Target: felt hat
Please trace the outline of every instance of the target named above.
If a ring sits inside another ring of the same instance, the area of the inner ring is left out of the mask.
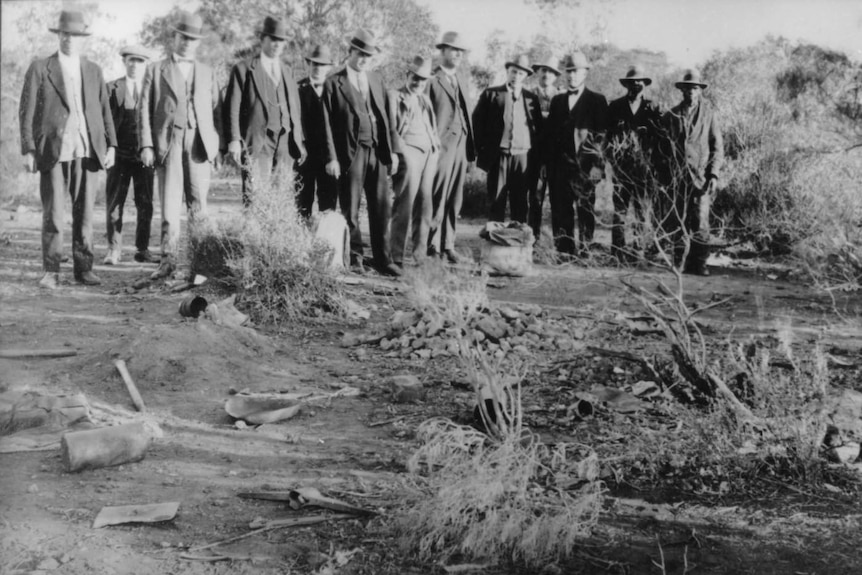
[[[591,69],[591,64],[584,53],[580,51],[577,51],[566,56],[560,66],[566,71],[576,69]]]
[[[684,86],[696,85],[704,89],[709,85],[701,81],[700,74],[696,70],[690,69],[684,72],[682,80],[675,83],[675,88],[681,88]]]
[[[87,31],[88,26],[84,20],[83,12],[71,10],[64,10],[60,13],[58,26],[55,28],[49,28],[50,31],[56,33],[65,33],[78,36],[89,36],[91,33]]]
[[[201,39],[203,36],[203,23],[202,18],[198,15],[190,13],[186,11],[180,11],[178,18],[173,27],[174,31],[192,39]]]
[[[520,69],[524,71],[529,75],[533,75],[533,69],[530,67],[528,55],[524,54],[520,54],[515,58],[505,63],[505,68],[514,67]]]
[[[308,62],[324,65],[334,65],[334,64],[329,47],[325,45],[315,45],[304,59]]]
[[[359,29],[350,41],[350,47],[358,50],[368,55],[372,55],[378,52],[380,52],[373,34],[369,31],[364,29]]]
[[[555,59],[551,54],[545,60],[539,63],[532,65],[532,70],[536,73],[540,72],[541,69],[547,69],[559,76],[561,73],[559,69],[559,61]]]
[[[142,46],[136,45],[127,45],[120,50],[120,54],[123,58],[130,57],[146,61],[150,59],[150,56],[146,50]]]
[[[261,37],[268,36],[281,40],[288,40],[288,34],[285,25],[281,20],[268,16],[264,20],[260,35]]]
[[[459,33],[452,30],[444,33],[439,43],[434,46],[438,49],[442,49],[446,47],[454,48],[459,50],[466,51],[466,49],[462,43]]]
[[[631,81],[642,80],[646,86],[651,85],[652,80],[639,65],[631,66],[624,77],[619,79],[620,83],[625,86]]]
[[[420,55],[417,55],[409,66],[408,69],[411,73],[424,79],[430,78],[432,74],[432,63],[431,59]]]

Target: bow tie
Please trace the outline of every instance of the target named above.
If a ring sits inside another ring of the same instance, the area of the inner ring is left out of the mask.
[[[573,96],[571,95],[578,96],[580,92],[580,90],[578,89],[574,89],[576,90],[568,90],[568,95]]]

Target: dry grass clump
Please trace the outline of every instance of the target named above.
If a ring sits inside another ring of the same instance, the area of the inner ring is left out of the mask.
[[[422,487],[424,498],[408,506],[397,522],[404,546],[417,551],[422,560],[445,559],[458,555],[472,558],[515,563],[535,568],[570,555],[579,538],[586,536],[597,522],[601,501],[601,485],[598,479],[598,460],[593,450],[566,445],[548,446],[523,426],[520,383],[525,367],[493,360],[476,342],[462,335],[459,358],[472,384],[484,432],[440,418],[425,421],[416,432],[423,445],[409,458],[408,467]],[[465,328],[476,316],[487,311],[486,277],[444,267],[416,270],[407,276],[409,301],[424,315],[433,314],[465,335]]]
[[[290,170],[281,170],[273,176],[271,183],[254,186],[252,203],[240,218],[224,222],[200,224],[190,235],[192,270],[203,275],[231,278],[237,288],[237,304],[258,323],[276,325],[303,317],[315,317],[327,313],[342,313],[344,299],[340,286],[328,269],[332,249],[316,239],[296,208],[293,175]]]

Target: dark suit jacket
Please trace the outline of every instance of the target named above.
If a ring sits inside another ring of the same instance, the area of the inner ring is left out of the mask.
[[[403,153],[404,147],[412,144],[404,140],[405,132],[408,128],[411,108],[408,103],[411,95],[405,86],[397,90],[391,90],[389,94],[389,119],[394,131],[393,148],[396,153]],[[436,119],[430,99],[425,93],[417,94],[417,98],[422,98],[430,112],[429,117],[432,133],[431,146],[434,151],[439,150],[440,146]]]
[[[661,128],[661,114],[651,100],[644,98],[636,113],[632,114],[627,95],[610,102],[609,107],[607,141],[607,152],[613,163],[615,172],[621,171],[629,177],[641,178],[645,176],[647,169],[652,169],[655,150]]]
[[[139,148],[152,147],[158,164],[163,162],[169,150],[174,132],[174,123],[178,100],[175,85],[183,81],[181,73],[176,68],[176,76],[172,73],[175,69],[172,57],[149,64],[144,78],[141,98],[138,104]],[[222,141],[222,99],[214,73],[211,67],[196,61],[194,67],[193,101],[197,118],[197,128],[209,160],[213,162],[219,151],[226,148]]]
[[[228,115],[225,119],[226,137],[227,142],[238,140],[242,141],[246,149],[254,155],[260,150],[265,141],[268,116],[268,111],[262,96],[263,83],[265,79],[266,72],[260,64],[260,55],[239,63],[233,67],[225,98],[225,109]],[[285,126],[290,139],[288,143],[290,154],[296,160],[305,154],[304,133],[301,118],[301,111],[297,86],[290,69],[282,62],[281,67],[281,75],[287,97],[289,117]]]
[[[477,152],[477,166],[486,171],[492,168],[500,152],[500,144],[504,135],[506,96],[508,91],[506,85],[501,85],[488,88],[481,95],[472,116]],[[512,103],[516,105],[525,106],[526,117],[532,145],[538,147],[540,133],[542,126],[542,119],[540,102],[538,96],[532,92],[524,89],[518,102]]]
[[[130,114],[125,113],[125,103],[127,95],[127,80],[124,76],[107,83],[109,103],[114,122],[119,147],[117,151],[117,157],[132,158],[138,158],[138,139],[136,119],[136,110],[130,110]]]
[[[543,142],[545,149],[544,157],[553,165],[579,166],[586,175],[593,166],[602,167],[602,142],[607,125],[608,104],[604,96],[585,88],[571,112],[568,108],[568,94],[564,91],[554,97],[551,101],[549,116],[546,121],[547,135]]]
[[[670,110],[664,117],[664,133],[667,137],[665,145],[665,161],[669,163],[669,174],[665,174],[662,180],[666,183],[674,183],[672,179],[680,176],[701,190],[711,178],[718,178],[724,162],[723,137],[717,120],[713,111],[706,102],[701,101],[698,108],[694,113],[694,118],[687,130],[684,117],[685,112],[680,104]]]
[[[327,148],[327,161],[338,160],[342,173],[346,172],[353,160],[358,144],[359,117],[356,112],[362,104],[354,95],[345,68],[332,75],[325,81],[323,93]],[[380,128],[377,133],[378,143],[378,160],[385,165],[390,165],[395,135],[388,117],[388,93],[380,76],[374,72],[367,72],[372,110]]]
[[[467,140],[466,145],[467,161],[474,161],[476,157],[476,152],[471,115],[473,104],[469,94],[470,82],[466,75],[459,72],[457,74],[461,97],[458,102],[444,71],[438,68],[428,83],[426,90],[434,107],[440,139],[445,142],[450,131],[458,106],[461,106],[464,118],[467,125]]]
[[[298,93],[301,109],[301,119],[305,144],[311,162],[317,161],[325,163],[327,151],[325,120],[323,110],[323,93],[319,97],[310,83],[310,78],[304,78],[298,84]]]
[[[38,171],[48,171],[57,163],[61,149],[62,137],[70,111],[59,59],[56,53],[48,58],[34,61],[26,72],[19,110],[22,155],[34,152]],[[81,72],[84,112],[93,155],[103,169],[108,147],[117,147],[117,140],[109,103],[107,90],[100,67],[81,56]]]

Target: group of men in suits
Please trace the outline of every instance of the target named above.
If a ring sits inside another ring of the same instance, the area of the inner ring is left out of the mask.
[[[127,75],[106,85],[100,68],[79,54],[80,39],[89,34],[81,12],[63,10],[56,29],[61,49],[49,58],[33,62],[27,73],[20,106],[22,149],[28,171],[39,171],[43,211],[43,288],[58,286],[65,193],[72,194],[74,278],[90,286],[101,282],[93,272],[92,217],[98,170],[107,169],[107,265],[119,263],[122,251],[123,207],[131,181],[137,210],[136,261],[160,263],[152,279],[168,277],[176,270],[182,206],[186,205],[192,221],[205,213],[211,170],[228,157],[241,167],[243,204],[253,204],[255,192],[283,170],[295,171],[299,213],[309,217],[316,196],[320,211],[340,207],[350,230],[351,264],[362,265],[363,253],[358,211],[363,193],[367,201],[373,266],[382,274],[399,276],[405,263],[438,256],[457,264],[456,229],[468,164],[473,161],[488,173],[489,219],[504,220],[508,204],[511,220],[529,222],[538,238],[546,189],[550,198],[553,233],[557,250],[570,255],[592,242],[595,229],[595,187],[603,177],[608,147],[621,153],[611,154],[616,182],[613,246],[624,252],[621,214],[634,202],[638,208],[657,182],[678,187],[670,204],[667,229],[677,243],[694,235],[686,268],[698,274],[706,271],[709,202],[722,161],[721,136],[713,114],[699,98],[705,85],[691,73],[679,83],[684,102],[662,116],[642,93],[651,80],[634,67],[621,81],[629,93],[609,106],[603,96],[584,87],[590,64],[582,52],[532,66],[523,54],[506,63],[507,82],[484,90],[474,109],[468,81],[459,69],[466,50],[456,32],[446,32],[437,46],[441,62],[435,70],[427,57],[417,56],[410,65],[402,88],[390,91],[369,65],[379,49],[372,33],[359,29],[350,41],[345,66],[333,74],[334,61],[327,46],[315,46],[306,57],[310,75],[297,84],[281,58],[288,35],[283,22],[267,16],[260,31],[260,53],[233,66],[225,93],[220,92],[213,68],[194,60],[204,30],[200,16],[181,11],[174,25],[170,56],[151,64],[145,49],[132,45],[120,51]],[[158,260],[148,250],[155,174],[161,207],[161,256]],[[524,88],[524,80],[535,72],[540,78],[535,92]],[[560,75],[566,90],[558,93],[554,85]]]
[[[552,232],[558,253],[569,255],[585,252],[593,241],[596,225],[595,205],[597,184],[604,179],[606,163],[610,163],[614,188],[613,198],[612,251],[621,260],[636,259],[635,251],[626,248],[623,220],[630,205],[634,205],[636,221],[654,216],[664,246],[674,255],[674,263],[690,274],[709,275],[706,265],[709,249],[709,209],[723,160],[722,136],[713,112],[699,97],[706,86],[691,70],[675,85],[684,95],[681,104],[664,114],[643,94],[652,81],[638,66],[633,66],[620,81],[628,93],[612,102],[585,86],[591,64],[585,55],[579,51],[565,57],[559,65],[551,58],[531,67],[525,54],[505,63],[507,78],[503,85],[488,87],[481,95],[472,116],[478,156],[477,166],[486,171],[490,221],[504,221],[508,202],[510,219],[530,225],[537,240],[541,230],[542,211],[546,189],[550,198]],[[524,89],[524,79],[534,73],[540,77],[535,91]],[[558,93],[555,84],[561,75],[565,90]]]

